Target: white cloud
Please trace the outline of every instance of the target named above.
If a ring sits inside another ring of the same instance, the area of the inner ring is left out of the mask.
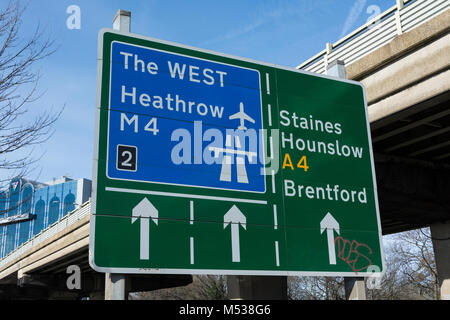
[[[345,36],[350,30],[359,17],[364,8],[365,4],[366,4],[366,0],[356,0],[351,9],[348,15],[344,24],[341,34],[340,38],[341,37]]]
[[[260,14],[257,14],[255,18],[251,22],[241,26],[224,34],[211,39],[205,41],[200,44],[200,46],[206,46],[232,40],[238,37],[242,36],[255,30],[269,23],[273,23],[281,20],[289,16],[300,15],[304,14],[305,10],[305,3],[297,2],[299,3],[292,3],[288,6],[284,5],[279,2],[276,2],[276,5],[271,7],[267,7],[260,9]]]
[[[215,44],[234,39],[235,38],[245,34],[254,30],[261,26],[265,23],[264,19],[260,18],[259,18],[252,23],[244,26],[238,29],[232,30],[229,32],[223,35],[204,41],[201,45],[202,46]]]

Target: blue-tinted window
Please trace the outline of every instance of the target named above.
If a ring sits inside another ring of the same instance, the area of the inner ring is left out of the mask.
[[[29,221],[20,222],[19,225],[19,232],[18,247],[29,239],[29,237],[30,221],[28,220]]]
[[[36,202],[34,214],[36,215],[35,220],[34,218],[33,235],[34,235],[38,234],[44,227],[45,207],[46,205],[44,200],[41,199]]]
[[[31,206],[33,193],[33,189],[32,185],[28,184],[29,185],[26,185],[22,192],[21,214],[31,213]],[[19,246],[28,240],[29,238],[30,221],[24,221],[26,222],[21,222],[19,225],[19,235],[18,244]]]
[[[48,222],[48,226],[54,223],[58,220],[59,216],[60,203],[60,199],[55,195],[50,201],[49,206]]]
[[[10,217],[19,214],[18,208],[19,206],[19,200],[21,185],[21,179],[16,179],[11,181],[9,189],[10,198],[9,200],[9,204],[7,212],[5,216]],[[6,227],[6,233],[5,256],[10,252],[15,249],[16,228],[16,224],[12,224],[7,226]]]
[[[32,199],[34,189],[32,185],[29,184],[23,189],[22,194],[21,213],[30,213],[31,209]]]
[[[6,207],[8,199],[7,198],[7,194],[4,192],[0,192],[0,218],[2,218],[6,216]],[[6,240],[4,236],[4,231],[6,231],[4,226],[0,226],[0,258],[4,256],[4,245]]]
[[[0,218],[4,217],[6,212],[6,207],[8,199],[7,198],[7,194],[4,192],[0,192]]]
[[[64,199],[63,215],[65,216],[68,213],[74,210],[75,208],[75,195],[71,193],[71,191],[68,192],[70,193],[66,195]]]
[[[16,228],[16,224],[11,224],[6,227],[6,238],[5,251],[5,255],[9,254],[9,253],[15,249],[15,242]]]
[[[5,235],[4,237],[4,232],[5,228],[4,227],[0,227],[0,258],[3,258],[4,254],[4,247],[6,240]]]
[[[5,240],[4,241],[3,232],[3,228],[4,227],[0,228],[0,258],[3,258],[4,254],[3,256],[3,248]]]
[[[17,247],[27,241],[33,236],[38,234],[45,229],[76,208],[77,203],[78,181],[70,181],[54,185],[44,186],[19,178],[15,178],[10,183],[6,191],[0,191],[0,219],[17,215],[31,213],[31,219],[26,221],[16,221],[7,225],[0,225],[0,258],[3,258]]]

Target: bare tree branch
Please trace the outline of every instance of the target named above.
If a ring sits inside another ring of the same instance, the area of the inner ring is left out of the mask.
[[[43,111],[32,117],[29,110],[30,103],[35,101],[41,97],[37,90],[40,77],[39,71],[34,70],[35,64],[55,52],[55,43],[38,24],[32,35],[26,39],[21,36],[22,17],[27,5],[22,6],[19,0],[11,0],[5,8],[0,10],[0,140],[0,169],[3,173],[1,176],[0,181],[9,180],[12,174],[20,174],[29,173],[31,168],[38,160],[31,151],[27,153],[28,149],[35,145],[41,144],[49,139],[53,132],[52,127],[60,116],[64,108],[57,112],[51,111]],[[18,156],[18,151],[27,155]]]

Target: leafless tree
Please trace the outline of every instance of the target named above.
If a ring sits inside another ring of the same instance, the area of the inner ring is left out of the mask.
[[[439,288],[431,237],[429,229],[418,229],[393,235],[386,237],[385,246],[386,271],[384,275],[380,280],[379,286],[367,290],[367,295],[368,299],[379,300],[407,300],[430,299],[438,299],[439,295]],[[337,300],[345,298],[343,278],[319,277],[291,277],[289,283],[289,296],[291,299],[314,300]]]
[[[334,278],[336,277],[288,277],[288,295],[289,299],[298,300],[341,300],[345,299],[344,280],[342,277]]]
[[[401,233],[393,236],[393,243],[390,251],[393,259],[397,260],[396,267],[398,272],[401,276],[401,281],[397,281],[397,287],[402,289],[407,299],[439,299],[439,289],[436,266],[430,232],[428,228],[424,228]]]
[[[44,142],[52,135],[52,126],[59,117],[62,111],[55,112],[51,111],[40,111],[31,116],[30,103],[36,101],[40,96],[37,89],[40,76],[39,71],[35,70],[35,63],[47,57],[55,51],[55,45],[54,40],[47,36],[38,24],[33,33],[25,38],[21,31],[23,14],[26,8],[19,1],[11,0],[6,7],[0,8],[0,168],[2,172],[0,183],[4,183],[13,175],[23,176],[28,173],[30,168],[38,159],[33,154],[33,147]]]

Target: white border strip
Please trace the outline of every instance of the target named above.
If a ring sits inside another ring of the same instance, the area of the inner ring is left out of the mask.
[[[143,274],[183,274],[200,275],[204,274],[217,275],[256,275],[279,276],[318,276],[341,277],[368,277],[381,276],[385,273],[377,272],[366,272],[362,273],[348,272],[326,272],[320,271],[318,272],[304,271],[266,270],[239,270],[217,269],[186,269],[178,268],[180,269],[172,268],[163,269],[157,268],[105,268],[96,266],[96,270],[99,272],[124,273]]]
[[[266,205],[268,201],[262,200],[234,198],[210,196],[191,194],[165,192],[145,190],[131,189],[120,188],[112,187],[105,187],[105,191],[118,192],[140,194],[145,194],[161,196],[174,197],[195,199],[214,200],[218,201],[235,202],[245,203],[262,204]]]

